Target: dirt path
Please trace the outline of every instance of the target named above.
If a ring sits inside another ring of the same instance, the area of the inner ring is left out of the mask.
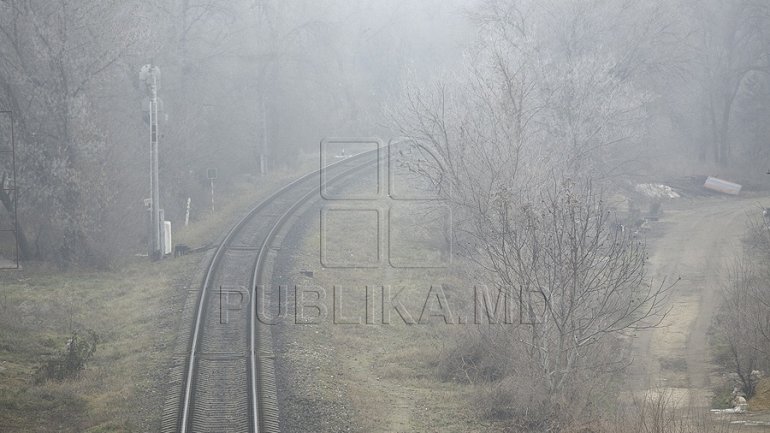
[[[659,284],[665,277],[669,283],[681,278],[676,284],[671,301],[671,311],[663,323],[663,327],[639,333],[635,346],[636,358],[632,367],[631,383],[633,390],[651,392],[666,391],[681,405],[701,410],[710,408],[712,375],[714,371],[709,350],[707,333],[720,297],[720,289],[725,281],[725,271],[740,253],[742,236],[749,213],[758,211],[757,198],[712,197],[677,201],[669,205],[654,231],[662,230],[663,234],[650,242],[649,274]]]

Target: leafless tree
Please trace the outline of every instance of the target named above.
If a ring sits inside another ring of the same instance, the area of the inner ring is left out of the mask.
[[[522,321],[530,326],[525,346],[542,373],[549,394],[555,394],[562,390],[575,370],[609,368],[607,359],[599,361],[600,365],[594,365],[590,360],[594,347],[602,344],[605,338],[659,325],[666,311],[665,303],[669,286],[644,281],[645,246],[627,230],[623,230],[612,224],[612,217],[591,183],[557,178],[551,188],[510,201],[498,202],[482,236],[490,269],[504,287],[520,288],[511,290],[519,302]]]
[[[702,161],[710,154],[714,161],[724,166],[730,165],[734,138],[731,133],[734,121],[736,101],[740,94],[745,91],[745,82],[754,76],[770,74],[770,59],[767,48],[770,41],[766,30],[770,17],[770,10],[765,2],[749,0],[728,0],[730,1],[703,2],[691,3],[690,10],[696,27],[693,32],[694,44],[696,51],[696,69],[695,76],[699,78],[703,100],[703,106],[710,139],[702,143],[699,156]]]
[[[633,7],[605,10],[599,4],[580,2],[521,2],[487,1],[474,17],[483,35],[474,54],[468,82],[450,82],[411,92],[406,109],[395,116],[402,134],[423,149],[423,158],[411,168],[428,179],[453,207],[459,251],[485,271],[488,282],[516,299],[522,324],[496,331],[490,341],[508,347],[511,369],[494,383],[507,388],[519,386],[538,402],[538,422],[558,423],[578,394],[589,395],[600,379],[621,370],[628,361],[622,338],[638,329],[657,326],[666,314],[666,300],[672,284],[648,281],[644,272],[646,246],[615,220],[602,196],[618,168],[625,162],[624,150],[642,142],[648,94],[636,80],[635,66],[640,71],[648,66],[622,53],[622,46],[609,47],[596,42],[607,36],[606,14],[632,13]]]
[[[748,397],[753,397],[759,378],[757,372],[766,371],[770,366],[767,361],[770,350],[770,292],[767,287],[770,276],[770,234],[763,219],[755,218],[748,225],[743,256],[736,259],[735,263],[731,266],[727,283],[722,292],[722,301],[714,322],[714,344],[717,359],[736,379],[737,383]]]
[[[134,27],[127,18],[131,16],[133,4],[59,0],[54,2],[12,1],[0,3],[0,104],[15,113],[17,137],[19,188],[24,191],[24,199],[18,202],[22,229],[32,232],[34,241],[27,243],[22,233],[20,245],[22,256],[50,258],[55,254],[67,261],[74,260],[78,251],[89,254],[101,227],[106,206],[114,196],[115,190],[110,188],[109,174],[94,167],[109,168],[107,138],[94,121],[95,109],[91,92],[111,76],[123,55],[135,44],[142,31],[142,26]],[[5,207],[18,198],[3,197]]]

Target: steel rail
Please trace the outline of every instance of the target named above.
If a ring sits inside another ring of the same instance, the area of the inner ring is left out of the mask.
[[[379,163],[382,147],[358,154],[305,175],[286,185],[263,200],[253,208],[229,230],[216,250],[206,270],[197,303],[192,335],[188,352],[189,354],[186,371],[183,381],[184,385],[184,393],[179,424],[179,433],[191,432],[191,409],[195,387],[196,370],[206,305],[211,286],[225,253],[246,225],[268,206],[303,183],[317,176],[324,182],[332,183],[370,166],[374,163]],[[251,433],[260,432],[259,397],[256,346],[257,333],[256,314],[256,288],[266,255],[278,232],[298,209],[309,201],[320,189],[322,185],[318,184],[297,200],[272,224],[259,249],[254,265],[251,280],[249,326],[249,416]],[[364,159],[362,163],[345,170],[331,179],[324,177],[323,170],[335,169],[347,163]],[[375,155],[379,157],[371,161],[366,161],[366,157]]]

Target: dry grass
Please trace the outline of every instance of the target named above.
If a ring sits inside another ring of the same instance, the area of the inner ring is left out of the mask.
[[[187,294],[183,288],[174,284],[175,280],[196,264],[197,258],[191,257],[178,260],[168,260],[152,265],[138,259],[113,272],[74,271],[65,273],[53,272],[41,266],[28,265],[24,271],[0,274],[2,281],[3,314],[0,318],[0,376],[0,425],[8,432],[48,431],[79,432],[98,427],[105,431],[126,431],[152,429],[159,421],[165,368],[175,336],[173,323],[178,318],[180,301]],[[34,371],[43,360],[62,350],[71,331],[92,329],[100,335],[101,341],[93,358],[78,378],[58,382],[34,383]]]
[[[750,410],[757,411],[770,412],[770,378],[762,378],[757,386],[755,395],[750,399],[749,404]]]
[[[225,228],[229,228],[236,223],[246,210],[272,192],[299,176],[299,173],[305,173],[317,168],[310,163],[305,163],[301,169],[297,170],[276,172],[267,177],[257,179],[256,183],[242,182],[235,184],[231,190],[220,193],[216,198],[215,213],[206,212],[202,218],[186,227],[180,225],[174,228],[174,243],[183,243],[195,248],[213,243]],[[219,228],[219,230],[211,230],[212,227]]]
[[[199,265],[200,255],[192,255],[150,264],[146,258],[127,257],[112,271],[72,270],[65,273],[44,264],[27,263],[23,271],[0,271],[0,432],[86,432],[90,433],[158,431],[165,397],[166,376],[177,336],[178,324],[193,270]],[[232,191],[221,196],[217,212],[185,228],[175,228],[174,241],[196,247],[214,242],[228,226],[260,199],[293,177],[288,171],[261,181],[259,185],[241,183]],[[77,379],[34,384],[34,371],[41,361],[63,349],[71,331],[93,329],[101,338],[94,357]]]
[[[390,285],[392,296],[400,291],[399,299],[413,320],[419,319],[431,286],[443,285],[456,319],[465,303],[473,303],[473,290],[466,290],[451,269],[411,269],[390,267],[385,256],[378,268],[321,268],[319,256],[320,244],[317,221],[305,236],[300,251],[294,258],[289,285],[314,285],[326,289],[330,317],[314,325],[285,324],[281,332],[285,344],[280,361],[291,365],[291,392],[297,396],[288,407],[290,429],[322,432],[353,431],[372,433],[411,432],[439,432],[456,433],[504,431],[505,424],[479,418],[470,403],[476,394],[476,388],[451,381],[442,381],[436,372],[439,361],[460,328],[458,324],[446,325],[441,317],[424,315],[422,324],[406,325],[395,310],[391,310],[390,324],[382,324],[381,301],[381,285]],[[338,215],[340,219],[326,228],[335,236],[337,228],[347,235],[338,237],[346,241],[330,255],[366,261],[370,259],[371,248],[352,229],[362,226],[361,215],[353,213],[347,217]],[[365,285],[374,287],[374,325],[333,325],[332,288],[341,287],[342,299],[340,307],[346,318],[365,317]],[[436,251],[436,245],[419,245],[421,236],[413,236],[413,245],[408,245],[405,236],[399,239],[398,259],[402,262],[426,260],[425,250]],[[301,424],[309,417],[295,414],[324,412],[316,406],[336,407],[311,425]],[[313,270],[312,279],[299,276],[300,270]],[[337,419],[339,413],[350,414],[348,419]],[[301,400],[300,396],[313,396],[310,402]]]
[[[472,347],[455,347],[458,337],[467,333],[468,327],[456,325],[448,326],[435,316],[425,325],[406,325],[394,313],[390,326],[379,323],[379,301],[376,302],[375,325],[334,325],[330,317],[315,325],[285,325],[281,332],[286,345],[279,361],[290,364],[292,393],[309,398],[289,404],[288,410],[297,413],[318,413],[316,405],[335,407],[316,424],[293,426],[318,431],[354,431],[371,433],[408,432],[518,432],[504,416],[495,420],[486,409],[504,406],[514,400],[503,395],[503,401],[494,401],[500,395],[493,386],[482,381],[456,377],[457,365],[445,365],[448,355],[458,350],[484,350],[483,344]],[[385,264],[377,268],[357,269],[337,269],[320,267],[318,226],[312,226],[305,238],[300,253],[295,256],[290,279],[281,283],[319,286],[326,289],[330,316],[332,287],[343,287],[345,296],[340,306],[346,317],[363,315],[365,286],[391,285],[395,290],[404,288],[400,298],[413,317],[420,315],[429,286],[445,283],[453,308],[463,300],[473,302],[466,277],[447,269],[396,269]],[[614,393],[607,394],[606,401],[597,402],[603,415],[583,424],[562,427],[563,433],[713,433],[734,431],[725,422],[707,413],[683,410],[675,407],[669,394],[661,391],[652,398],[620,409]],[[346,256],[363,257],[353,241],[342,246]],[[420,259],[422,254],[416,244],[414,250],[402,251],[403,257]],[[341,227],[356,227],[361,221],[337,221]],[[503,384],[508,392],[522,393],[515,383]],[[301,270],[313,270],[313,278],[299,276]],[[344,413],[352,419],[337,420],[334,413]],[[671,362],[670,368],[681,369],[679,363]]]

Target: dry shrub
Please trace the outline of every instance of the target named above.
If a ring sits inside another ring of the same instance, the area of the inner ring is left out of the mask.
[[[753,411],[766,411],[770,410],[770,378],[763,378],[758,383],[754,397],[749,401],[750,409]]]
[[[442,379],[470,384],[476,391],[472,406],[479,417],[501,421],[507,424],[509,431],[519,433],[539,432],[568,433],[727,433],[733,431],[727,421],[700,409],[680,408],[669,392],[661,391],[622,405],[617,400],[620,385],[617,379],[622,377],[622,369],[612,373],[586,369],[577,373],[560,394],[548,395],[539,371],[527,360],[525,353],[514,343],[517,338],[515,328],[496,326],[474,328],[459,335],[455,346],[443,353],[438,366]],[[619,341],[611,349],[620,351]]]
[[[436,372],[441,380],[472,384],[486,383],[500,380],[507,374],[506,367],[511,345],[507,344],[500,344],[503,337],[499,331],[491,327],[484,329],[480,328],[464,332],[458,336],[450,347],[439,358]]]
[[[721,420],[702,410],[687,407],[683,408],[678,406],[676,402],[668,392],[655,392],[643,399],[637,399],[631,405],[618,409],[612,422],[605,424],[605,429],[596,433],[728,433],[735,430],[727,420]]]
[[[443,353],[438,362],[437,371],[440,379],[473,385],[477,394],[472,404],[475,412],[481,417],[505,422],[514,432],[583,432],[600,431],[596,426],[598,415],[613,405],[618,385],[612,379],[619,377],[617,371],[594,369],[577,369],[558,394],[549,394],[543,375],[521,345],[521,331],[514,325],[491,325],[478,327],[460,333],[454,345]]]

